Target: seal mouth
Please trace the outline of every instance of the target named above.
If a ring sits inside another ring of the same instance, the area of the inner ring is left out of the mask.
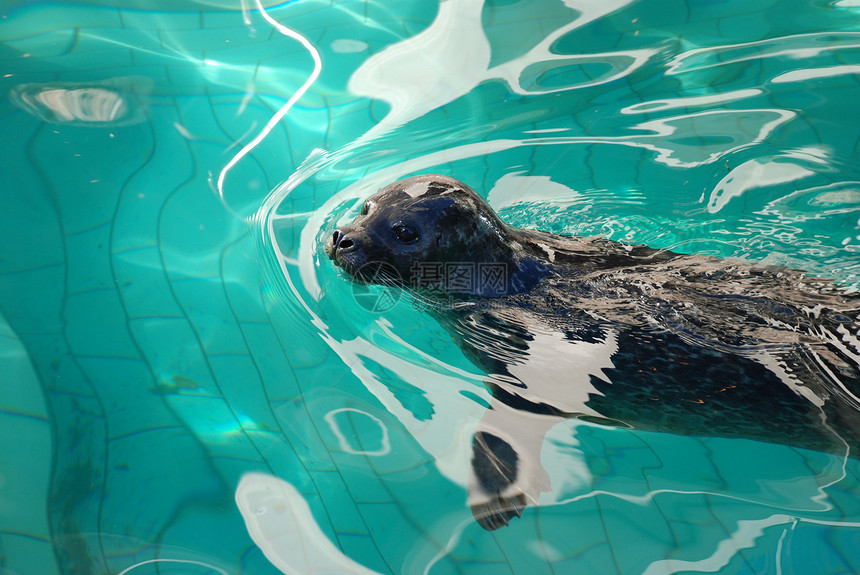
[[[384,262],[369,262],[357,253],[342,253],[335,249],[331,236],[324,246],[324,251],[330,261],[346,275],[351,280],[357,283],[364,284],[383,283],[389,285],[393,283],[390,272],[386,267],[392,267]]]
[[[349,259],[345,258],[342,254],[338,254],[335,250],[326,248],[326,253],[331,262],[352,278],[356,278],[356,273],[360,265],[353,262]]]

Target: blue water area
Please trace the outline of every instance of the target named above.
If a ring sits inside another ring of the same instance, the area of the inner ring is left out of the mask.
[[[491,400],[482,374],[434,319],[391,290],[355,287],[324,256],[323,244],[336,226],[353,219],[365,197],[398,178],[418,173],[450,174],[474,187],[512,225],[794,267],[855,290],[860,283],[860,4],[855,0],[389,0],[300,0],[260,3],[256,0],[7,0],[0,4],[0,477],[0,574],[518,573],[784,573],[860,573],[860,465],[855,457],[748,439],[672,435],[570,420],[551,428],[536,449],[547,479],[542,494],[509,526],[490,533],[475,523],[467,502],[471,436]]]

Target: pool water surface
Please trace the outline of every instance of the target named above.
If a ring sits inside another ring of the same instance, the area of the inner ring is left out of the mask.
[[[857,291],[860,275],[860,4],[854,0],[394,0],[5,1],[0,11],[0,351],[0,574],[549,573],[784,573],[860,573],[860,464],[855,454],[825,453],[750,439],[674,435],[599,425],[575,419],[553,426],[539,449],[549,488],[509,527],[488,533],[474,521],[466,499],[472,436],[491,400],[485,378],[434,319],[393,289],[356,287],[331,265],[322,248],[334,228],[353,219],[365,197],[398,178],[421,173],[444,173],[470,184],[509,224],[563,234],[594,235],[683,252],[791,266]]]

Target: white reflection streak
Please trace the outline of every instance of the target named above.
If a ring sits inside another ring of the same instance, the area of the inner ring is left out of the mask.
[[[247,4],[247,0],[240,0],[240,9],[241,7],[243,21],[245,25],[249,26],[251,25],[251,21]]]
[[[580,89],[600,85],[625,77],[646,63],[656,51],[651,49],[593,54],[567,55],[555,54],[551,49],[557,40],[571,32],[618,10],[631,3],[632,0],[563,0],[564,4],[571,9],[580,12],[579,18],[545,35],[543,39],[526,54],[497,66],[488,71],[487,78],[499,77],[505,81],[515,93],[523,95],[552,93],[568,89],[563,88],[540,91],[531,91],[523,89],[520,83],[521,74],[532,64],[560,61],[577,62],[593,60],[600,62],[611,62],[612,58],[628,58],[633,61],[627,66],[608,76],[600,77],[575,87]]]
[[[196,565],[210,569],[217,572],[222,575],[229,575],[225,570],[203,562],[191,560],[173,559],[152,559],[150,560],[142,561],[123,570],[117,575],[124,575],[141,566],[154,563],[175,563]]]
[[[742,550],[753,547],[757,539],[764,535],[764,530],[775,526],[784,525],[788,526],[780,538],[777,547],[777,568],[779,568],[782,543],[787,532],[795,529],[799,523],[807,523],[837,527],[856,527],[860,524],[835,522],[797,518],[781,514],[776,514],[760,520],[741,520],[737,522],[738,528],[734,533],[730,534],[728,539],[721,541],[712,555],[704,559],[696,561],[673,559],[658,560],[650,564],[642,575],[670,575],[681,571],[686,572],[713,573],[728,565],[733,557]]]
[[[790,531],[794,531],[798,525],[796,521],[792,523],[790,528],[784,529],[779,539],[775,555],[775,568],[778,575],[783,575],[781,560],[784,540],[785,540]]]
[[[390,443],[388,431],[386,426],[380,419],[371,414],[355,408],[341,408],[330,411],[324,416],[325,420],[329,425],[332,432],[337,438],[342,451],[353,455],[382,456],[390,453]],[[350,412],[361,414],[368,417],[377,423],[382,433],[381,445],[379,449],[373,450],[359,450],[353,449],[337,422],[336,417],[339,413],[345,413]]]
[[[763,91],[759,89],[746,89],[736,91],[712,95],[670,99],[663,99],[655,100],[634,104],[621,109],[620,114],[649,113],[679,108],[685,108],[718,104],[723,104],[734,100],[750,98],[761,94]]]
[[[855,75],[860,74],[860,65],[844,65],[838,66],[797,70],[781,74],[775,77],[770,81],[773,83],[783,83],[805,81],[815,79],[833,77],[843,75]]]
[[[848,41],[860,38],[860,33],[844,32],[836,35],[843,44],[826,43],[818,42],[823,38],[834,37],[834,33],[815,33],[792,35],[750,42],[694,49],[675,56],[667,65],[666,75],[673,75],[691,71],[724,66],[740,62],[757,59],[784,56],[802,59],[814,57],[824,52],[846,49],[860,48],[860,43]],[[711,63],[696,63],[695,56],[721,55],[721,57]],[[732,52],[754,47],[758,50],[753,53],[743,53],[733,58]],[[685,60],[693,59],[693,62],[685,66]],[[800,41],[804,46],[800,46],[796,41]]]
[[[308,51],[314,61],[314,68],[307,80],[278,111],[252,141],[240,150],[220,172],[217,183],[217,188],[220,199],[224,203],[223,183],[227,174],[240,160],[257,146],[283,118],[291,108],[305,93],[316,80],[320,74],[322,65],[319,54],[315,47],[303,36],[274,20],[265,10],[260,0],[254,1],[262,17],[280,33],[297,41]]]
[[[714,214],[719,212],[732,200],[743,196],[752,190],[759,189],[800,180],[815,175],[812,171],[792,163],[769,161],[763,161],[754,159],[736,166],[724,177],[717,184],[712,191],[706,208],[708,212]]]
[[[738,521],[738,529],[727,538],[719,543],[711,556],[700,560],[667,559],[655,561],[644,571],[643,575],[669,575],[680,571],[701,572],[716,572],[730,564],[732,558],[742,550],[754,547],[757,539],[763,536],[765,529],[779,525],[795,523],[795,518],[783,515],[775,515],[761,520],[744,520]]]
[[[570,65],[585,63],[592,61],[604,64],[609,63],[615,69],[614,73],[598,76],[589,81],[574,85],[576,89],[590,88],[616,81],[629,75],[646,64],[657,51],[652,49],[644,49],[619,52],[612,52],[576,55],[560,55],[547,53],[539,63],[558,62]],[[527,65],[520,69],[512,68],[512,63],[521,64],[518,59],[502,65],[490,72],[496,73],[507,82],[513,92],[522,95],[547,94],[570,90],[571,86],[542,90],[531,90],[523,88],[521,82],[521,76]],[[613,60],[629,59],[630,63],[626,65],[618,64]]]
[[[243,474],[235,491],[235,503],[244,520],[248,534],[269,562],[284,574],[295,575],[310,573],[319,573],[363,575],[379,575],[379,573],[366,567],[350,558],[334,545],[316,521],[304,496],[289,482],[266,473],[251,472]]]
[[[469,526],[473,524],[473,520],[470,516],[470,518],[460,522],[456,526],[453,530],[447,542],[427,564],[424,568],[422,572],[423,575],[429,575],[430,570],[442,559],[448,556],[460,541],[463,531]]]
[[[555,505],[565,505],[603,496],[609,498],[620,500],[638,506],[643,507],[651,503],[660,495],[695,496],[705,496],[758,506],[776,507],[776,506],[753,498],[703,490],[691,490],[667,489],[654,489],[642,495],[635,495],[603,490],[596,490],[572,497],[564,498],[559,498]],[[860,527],[860,522],[829,521],[820,519],[804,518],[803,521],[820,524],[836,526]],[[817,509],[797,507],[793,508],[779,507],[785,510],[800,513],[814,513],[832,511],[833,505],[822,503],[822,509]],[[818,502],[821,497],[817,496],[809,499]]]

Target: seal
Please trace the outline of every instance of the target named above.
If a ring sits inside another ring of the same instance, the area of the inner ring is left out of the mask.
[[[808,277],[798,271],[624,244],[599,237],[563,236],[508,226],[476,192],[458,180],[439,175],[421,175],[392,183],[367,199],[353,223],[335,230],[324,247],[329,258],[354,281],[382,283],[406,290],[449,331],[465,354],[485,372],[494,401],[473,435],[468,501],[476,521],[488,531],[506,525],[549,488],[539,457],[545,432],[561,420],[574,418],[593,423],[688,435],[753,439],[856,457],[860,443],[860,297],[843,292],[830,281]]]

